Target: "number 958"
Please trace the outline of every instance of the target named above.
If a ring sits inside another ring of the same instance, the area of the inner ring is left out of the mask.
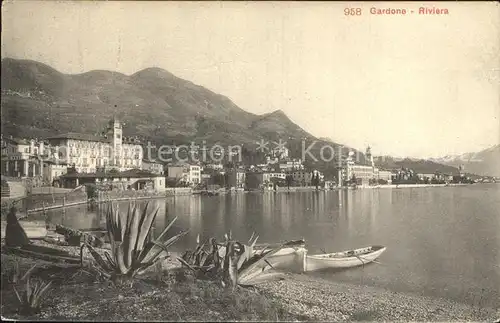
[[[345,8],[344,10],[344,14],[347,16],[352,16],[361,15],[362,11],[361,8]]]

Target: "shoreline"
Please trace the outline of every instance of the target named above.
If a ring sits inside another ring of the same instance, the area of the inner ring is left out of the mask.
[[[337,282],[309,276],[302,274],[289,274],[286,280],[261,284],[259,288],[277,298],[293,314],[306,316],[315,321],[425,321],[494,321],[500,319],[500,308],[481,307],[480,305],[470,305],[443,298],[439,298],[392,291],[384,288],[362,285],[357,285],[344,282]]]
[[[179,283],[162,287],[154,284],[146,286],[146,282],[159,273],[153,270],[137,280],[144,290],[119,290],[108,286],[106,282],[89,284],[84,282],[64,284],[59,287],[58,301],[48,300],[48,305],[35,319],[65,319],[119,320],[125,317],[133,317],[138,320],[152,320],[152,313],[161,314],[165,306],[159,300],[166,300],[174,297],[181,306],[180,316],[172,318],[178,320],[200,319],[207,313],[199,313],[199,307],[204,306],[209,313],[212,320],[220,321],[249,319],[248,315],[255,319],[259,319],[259,315],[266,315],[279,308],[281,320],[296,321],[494,321],[500,319],[500,308],[492,308],[463,304],[452,300],[392,291],[384,288],[328,280],[303,274],[286,273],[284,280],[263,283],[256,286],[256,292],[249,294],[248,290],[241,290],[235,293],[227,293],[215,283],[192,279],[185,283]],[[171,252],[171,258],[162,264],[162,275],[175,275],[181,265],[174,258],[179,254]],[[52,265],[44,261],[3,254],[1,260],[16,260],[25,268],[36,262],[41,267]],[[241,298],[236,303],[255,302],[260,299],[266,307],[265,314],[259,314],[261,304],[253,304],[250,309],[246,307],[237,311],[224,309],[234,305],[232,297]],[[135,306],[125,306],[126,301],[133,302],[147,303],[148,311],[142,311]],[[51,246],[77,254],[79,248],[71,247]],[[99,311],[94,307],[109,309],[112,314]],[[3,297],[2,310],[9,306]],[[214,300],[215,295],[225,299]],[[8,291],[2,290],[2,295],[6,296]],[[6,261],[2,261],[2,272],[5,265]],[[45,241],[36,244],[49,245]],[[11,311],[6,316],[13,318]],[[96,295],[106,295],[103,299]],[[268,302],[274,302],[272,308]],[[21,320],[25,318],[13,315]],[[266,319],[276,320],[272,316]]]

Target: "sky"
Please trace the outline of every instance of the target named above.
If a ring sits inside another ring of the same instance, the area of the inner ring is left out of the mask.
[[[2,2],[2,57],[37,60],[65,73],[80,73],[98,69],[118,71],[128,75],[148,67],[158,67],[228,97],[244,110],[259,114],[281,109],[296,123],[315,136],[330,138],[334,141],[360,149],[370,145],[374,154],[415,157],[435,157],[478,151],[500,143],[500,6],[493,2],[448,2],[424,3],[426,7],[448,9],[449,15],[419,15],[417,2],[224,2],[121,2],[19,1]],[[407,9],[407,15],[372,15],[370,8],[385,9]],[[360,16],[346,16],[343,9],[360,7]]]

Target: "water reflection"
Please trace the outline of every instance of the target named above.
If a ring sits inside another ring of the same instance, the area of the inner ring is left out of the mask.
[[[500,187],[472,186],[470,187],[407,189],[351,190],[347,191],[246,194],[208,197],[196,196],[180,196],[163,200],[156,200],[154,206],[159,207],[159,215],[155,224],[158,230],[164,228],[173,217],[177,216],[176,230],[189,229],[191,233],[176,244],[177,249],[192,248],[198,233],[204,238],[211,236],[221,237],[231,229],[234,237],[246,241],[254,230],[260,235],[259,242],[274,242],[305,237],[310,254],[319,253],[323,250],[336,251],[377,244],[389,247],[381,259],[382,265],[375,264],[338,273],[318,273],[326,278],[375,285],[392,289],[470,301],[473,295],[486,294],[488,300],[498,299],[500,287],[500,267],[496,267],[500,262],[500,218],[497,213],[500,203]],[[48,211],[50,221],[77,228],[105,227],[104,208],[91,211],[84,206],[67,209],[65,217],[60,210]]]

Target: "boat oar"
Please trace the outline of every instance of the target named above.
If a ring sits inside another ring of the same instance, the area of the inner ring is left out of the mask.
[[[364,259],[367,263],[372,262],[379,264],[381,264],[381,265],[383,264],[375,260],[371,260],[371,261],[367,259],[360,256],[355,256],[362,261],[364,267],[365,262],[363,262]]]

